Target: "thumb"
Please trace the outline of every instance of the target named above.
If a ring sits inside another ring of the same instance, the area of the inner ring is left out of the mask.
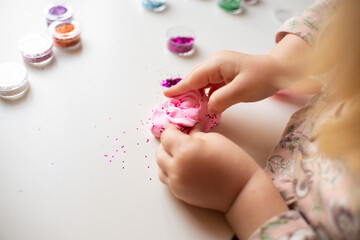
[[[237,103],[241,102],[242,98],[241,94],[240,93],[242,92],[241,87],[239,76],[235,77],[231,82],[216,90],[210,95],[208,104],[209,106],[209,112],[213,114],[219,114],[226,110],[229,107]]]

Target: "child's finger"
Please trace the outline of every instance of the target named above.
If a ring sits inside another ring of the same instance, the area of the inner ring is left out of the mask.
[[[167,175],[167,173],[170,167],[170,165],[172,161],[172,156],[168,153],[167,152],[164,148],[162,144],[160,144],[155,154],[157,163],[160,169]]]
[[[204,132],[204,128],[202,124],[200,123],[196,123],[195,125],[191,130],[189,134],[189,135],[193,135],[195,134]]]
[[[166,173],[164,173],[164,172],[160,167],[158,170],[158,174],[159,180],[163,183],[167,185],[167,183],[168,177]]]
[[[179,148],[180,147],[182,143],[187,141],[189,137],[188,135],[183,133],[179,130],[173,124],[169,124],[163,133],[161,134],[160,141],[164,148],[169,154],[173,156]]]
[[[237,103],[241,101],[242,97],[240,93],[241,91],[241,80],[237,80],[236,78],[242,77],[238,75],[235,79],[226,85],[222,87],[217,89],[213,92],[212,93],[209,99],[209,110],[210,108],[212,113],[217,114],[221,113],[225,110],[232,105]]]
[[[218,75],[216,71],[214,71],[214,68],[208,65],[203,64],[198,66],[192,71],[181,81],[176,85],[167,89],[163,92],[166,97],[171,97],[179,95],[187,92],[193,90],[197,90],[208,86],[210,82],[215,80],[208,78],[210,77],[216,79],[217,75]]]

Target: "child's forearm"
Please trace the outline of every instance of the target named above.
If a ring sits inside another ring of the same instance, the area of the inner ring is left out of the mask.
[[[289,210],[287,206],[274,185],[271,180],[262,169],[259,168],[247,182],[226,214],[226,218],[239,238],[242,239],[247,239],[255,230],[272,217]]]
[[[277,61],[281,65],[284,72],[278,76],[281,78],[276,79],[275,83],[279,89],[283,89],[288,87],[295,82],[303,78],[309,74],[307,70],[307,64],[309,61],[310,53],[312,52],[312,48],[305,40],[298,36],[293,34],[288,34],[276,45],[272,48],[268,55]]]

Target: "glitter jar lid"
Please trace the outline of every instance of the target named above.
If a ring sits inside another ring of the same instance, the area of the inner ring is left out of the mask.
[[[80,33],[80,26],[78,22],[77,21],[65,22],[55,21],[57,22],[53,22],[49,27],[49,31],[50,33],[54,38],[61,39],[65,40],[73,38],[79,35]]]
[[[15,98],[21,96],[29,87],[28,77],[27,72],[24,66],[18,63],[10,62],[6,63],[4,63],[0,64],[0,97],[7,98]]]
[[[70,6],[71,5],[58,3],[59,4],[54,4],[47,6],[44,10],[44,14],[47,21],[48,25],[53,22],[56,21],[64,21],[71,20],[73,16],[73,8]]]
[[[142,0],[142,3],[143,7],[147,9],[152,11],[157,12],[163,11],[166,7],[166,0]]]
[[[22,53],[24,57],[29,58],[39,58],[49,54],[52,50],[53,44],[51,37],[47,34],[43,33],[42,34],[32,33],[34,34],[29,34],[23,37],[19,40],[18,47]]]

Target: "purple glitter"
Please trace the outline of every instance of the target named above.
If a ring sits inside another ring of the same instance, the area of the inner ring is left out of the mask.
[[[171,38],[170,40],[175,43],[180,44],[190,44],[194,42],[194,39],[191,37],[177,37],[175,38]]]
[[[170,38],[168,41],[168,47],[171,52],[178,53],[182,54],[190,51],[194,48],[193,47],[194,38],[190,37],[177,37],[173,38]]]
[[[58,15],[62,15],[66,13],[67,12],[67,8],[66,8],[62,6],[57,6],[50,8],[49,11],[50,14],[58,16]]]
[[[163,86],[169,88],[177,84],[183,79],[181,78],[176,78],[174,79],[167,79],[162,81],[161,84]]]

